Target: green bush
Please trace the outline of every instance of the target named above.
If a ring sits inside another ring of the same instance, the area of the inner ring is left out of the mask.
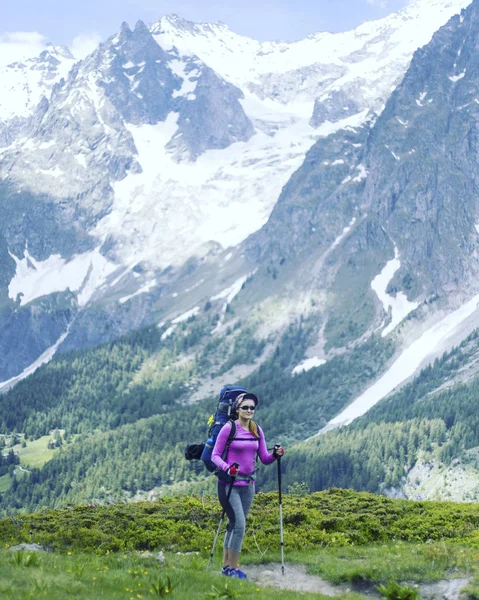
[[[57,510],[17,516],[14,523],[11,519],[0,520],[0,544],[12,545],[24,542],[34,542],[62,551],[76,549],[99,553],[110,551],[165,549],[175,551],[199,551],[206,554],[210,548],[221,510],[215,497],[186,496],[160,499],[156,501],[96,507],[82,506],[67,510]],[[359,546],[396,540],[411,542],[426,542],[430,540],[469,541],[473,547],[479,543],[479,505],[447,502],[418,502],[392,499],[367,493],[350,490],[333,489],[304,496],[285,494],[283,498],[284,549],[289,551],[320,547],[337,548]],[[262,548],[277,548],[279,536],[279,507],[276,493],[257,493],[247,525],[253,529],[256,542]],[[454,558],[449,547],[425,547],[426,559],[439,564],[450,563]]]
[[[408,586],[402,586],[395,582],[391,582],[386,585],[388,586],[382,585],[378,586],[377,589],[382,596],[388,600],[420,600],[419,592],[415,589]]]

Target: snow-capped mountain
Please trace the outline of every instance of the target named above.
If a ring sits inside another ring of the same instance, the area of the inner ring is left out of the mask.
[[[0,68],[0,121],[7,121],[16,117],[28,117],[38,104],[43,96],[50,97],[54,85],[67,76],[73,65],[75,60],[68,48],[51,44],[38,56],[21,61],[15,61]]]
[[[148,27],[139,21],[133,30],[126,24],[85,59],[76,63],[65,51],[61,61],[46,52],[39,60],[8,67],[21,78],[39,76],[34,92],[15,103],[4,101],[4,115],[11,120],[13,104],[20,106],[18,116],[29,114],[27,127],[7,126],[0,154],[0,169],[8,226],[3,229],[7,297],[27,309],[36,300],[52,293],[71,293],[81,311],[97,299],[122,313],[111,336],[149,320],[151,305],[161,297],[164,306],[174,273],[181,275],[188,260],[238,246],[267,223],[283,189],[318,140],[339,140],[354,134],[364,138],[407,69],[414,52],[429,41],[436,30],[468,4],[468,0],[416,0],[405,9],[380,21],[365,23],[354,31],[336,34],[320,33],[294,43],[261,43],[235,34],[222,24],[195,24],[168,16]],[[356,169],[349,179],[361,186],[366,174],[359,162],[361,141],[351,140],[355,164],[351,167],[340,153],[334,160],[343,170]],[[74,325],[68,338],[78,345],[103,339],[92,325],[78,337]],[[19,195],[36,208],[41,218],[26,221],[25,204],[13,200]],[[354,217],[346,211],[327,233],[335,238],[338,225],[342,231]],[[225,278],[246,276],[223,256]],[[135,319],[125,315],[132,302],[141,307]],[[8,88],[19,94],[26,91],[24,83]]]
[[[243,90],[247,100],[260,101],[272,109],[276,104],[287,106],[295,114],[311,117],[311,103],[317,103],[313,122],[318,125],[326,120],[337,121],[339,117],[353,114],[365,109],[379,112],[393,89],[402,77],[414,51],[429,42],[433,33],[453,15],[470,3],[466,1],[450,0],[414,0],[406,8],[383,19],[364,23],[354,30],[342,33],[318,33],[296,42],[260,42],[234,33],[224,24],[195,24],[174,16],[165,17],[150,27],[155,38],[165,50],[176,48],[182,55],[196,55],[224,78]]]
[[[296,43],[262,43],[234,34],[224,25],[197,25],[169,16],[147,28],[140,22],[132,32],[127,26],[74,68],[68,79],[54,90],[48,107],[41,106],[34,117],[35,129],[2,152],[2,175],[13,185],[58,199],[77,198],[87,231],[101,244],[108,238],[112,263],[125,266],[142,261],[161,268],[180,263],[211,242],[233,247],[265,223],[282,189],[316,139],[344,127],[360,125],[371,111],[377,114],[405,71],[414,51],[429,40],[434,31],[468,2],[423,0],[383,20],[367,23],[348,33],[314,35]]]

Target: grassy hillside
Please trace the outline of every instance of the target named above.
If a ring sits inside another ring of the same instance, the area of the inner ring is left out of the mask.
[[[47,511],[0,520],[0,591],[5,598],[64,598],[66,592],[76,598],[152,598],[162,596],[174,598],[271,598],[324,597],[320,595],[260,588],[255,582],[230,581],[219,575],[221,548],[217,549],[212,570],[208,572],[206,566],[220,511],[217,501],[209,497],[190,496],[179,498],[167,498],[155,502],[97,507],[82,506],[60,511]],[[361,591],[372,591],[381,585],[392,590],[393,584],[414,591],[413,586],[453,578],[464,578],[469,581],[468,598],[479,598],[479,506],[475,504],[400,501],[350,490],[333,489],[309,495],[284,494],[283,511],[286,571],[294,565],[305,565],[308,572],[336,585],[341,598],[362,599]],[[277,494],[257,494],[247,525],[242,568],[253,570],[251,565],[279,560],[279,531]],[[20,542],[38,543],[50,549],[48,554],[9,553],[7,548]],[[159,564],[154,557],[161,549],[167,561]],[[387,598],[415,598],[411,595],[395,596],[384,594]]]

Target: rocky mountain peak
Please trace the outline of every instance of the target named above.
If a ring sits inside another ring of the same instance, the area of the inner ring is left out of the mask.
[[[157,21],[150,25],[150,30],[155,34],[167,33],[180,35],[181,37],[182,32],[189,33],[195,35],[200,35],[204,36],[211,35],[215,35],[221,32],[230,31],[229,27],[224,23],[220,21],[209,23],[198,23],[187,20],[173,13],[165,16],[161,18]]]
[[[122,44],[121,43],[130,36],[132,32],[128,23],[126,22],[122,22],[118,36],[116,39],[118,43]]]

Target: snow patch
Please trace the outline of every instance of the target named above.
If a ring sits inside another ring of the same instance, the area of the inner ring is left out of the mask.
[[[419,98],[415,100],[416,104],[421,107],[424,106],[423,103],[423,101],[427,95],[427,92],[422,92],[419,97]]]
[[[395,258],[389,261],[383,269],[380,274],[375,277],[371,283],[371,287],[376,294],[383,305],[384,310],[387,314],[391,310],[391,321],[385,329],[381,332],[381,336],[385,337],[401,323],[407,315],[418,307],[420,303],[408,301],[407,296],[401,291],[394,297],[386,293],[388,284],[393,278],[395,274],[400,268],[399,253],[395,246]]]
[[[171,336],[175,329],[176,329],[177,325],[172,325],[162,334],[160,339],[163,341],[164,340]]]
[[[386,143],[385,146],[391,153],[394,158],[398,161],[400,160],[400,157],[394,153],[394,152]]]
[[[157,284],[156,280],[151,280],[153,281],[148,282],[136,291],[133,293],[127,296],[120,298],[119,302],[122,304],[135,297],[141,294],[146,293],[153,289],[156,285]]]
[[[57,166],[56,165],[55,169],[48,170],[42,169],[36,169],[36,172],[48,176],[57,178],[63,174],[63,171]]]
[[[327,361],[323,359],[319,359],[317,356],[310,358],[306,359],[293,368],[292,373],[293,375],[308,371],[313,368],[319,367],[325,364]]]
[[[246,281],[249,275],[245,275],[236,280],[232,285],[218,293],[218,294],[209,298],[213,301],[220,299],[226,299],[226,303],[229,304],[239,292]]]
[[[67,329],[52,346],[45,350],[32,364],[27,367],[18,375],[10,379],[0,383],[0,391],[6,391],[17,383],[35,372],[40,366],[49,362],[55,354],[58,348],[68,335],[70,326]]]
[[[465,68],[464,71],[458,75],[456,76],[449,76],[448,79],[454,83],[460,80],[465,76],[466,70]]]
[[[192,100],[194,95],[193,93],[196,89],[197,85],[197,79],[200,71],[196,69],[192,70],[187,74],[185,71],[185,63],[179,60],[173,60],[168,63],[171,71],[183,80],[181,88],[173,92],[172,97],[175,98],[181,96],[187,96]]]
[[[231,303],[235,296],[239,293],[247,279],[254,274],[256,270],[251,274],[243,276],[238,279],[230,286],[226,288],[216,295],[209,299],[213,301],[221,299],[225,299],[224,303],[221,310],[221,315],[219,320],[215,327],[211,332],[214,333],[219,330],[223,322],[226,312],[227,306]]]
[[[86,158],[84,154],[78,154],[74,156],[75,160],[82,166],[86,168],[87,167]]]
[[[67,261],[59,255],[52,255],[43,261],[38,261],[25,250],[23,259],[19,259],[14,255],[10,253],[16,264],[16,272],[9,285],[8,289],[9,297],[15,301],[20,294],[20,302],[22,306],[38,298],[57,292],[67,291],[78,292],[78,304],[83,307],[89,300],[95,291],[117,267],[102,256],[98,248],[90,252],[74,256],[71,260]]]
[[[355,400],[343,411],[326,425],[319,433],[322,433],[349,424],[355,419],[363,415],[399,385],[414,374],[425,359],[442,348],[447,340],[454,334],[461,323],[475,312],[479,305],[479,293],[458,309],[443,318],[423,333],[420,337],[401,353],[399,357],[382,377]]]
[[[195,307],[179,316],[172,320],[172,324],[176,325],[187,320],[191,317],[196,315],[200,312],[200,308],[199,306],[195,306]]]
[[[367,178],[367,172],[364,165],[362,164],[361,164],[356,167],[359,171],[359,173],[356,177],[352,178],[353,183],[354,182],[359,182],[366,178]]]
[[[348,226],[344,227],[343,231],[342,232],[334,241],[331,247],[331,249],[333,249],[339,245],[341,241],[345,238],[350,231],[352,227],[356,221],[356,217],[353,217]]]

